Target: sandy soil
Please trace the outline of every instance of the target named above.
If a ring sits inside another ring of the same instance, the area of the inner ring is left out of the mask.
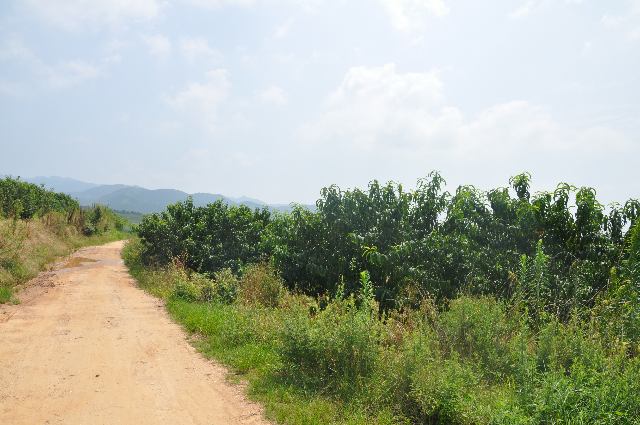
[[[183,331],[167,317],[161,301],[137,289],[120,257],[122,241],[83,249],[73,255],[76,259],[42,275],[18,295],[23,303],[16,306],[0,305],[0,424],[159,424],[266,424],[260,406],[248,401],[239,388],[226,384],[226,372],[222,367],[204,359],[190,346]]]

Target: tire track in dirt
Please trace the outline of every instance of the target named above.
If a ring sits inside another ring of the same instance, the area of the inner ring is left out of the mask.
[[[169,319],[161,301],[137,289],[120,257],[123,241],[80,250],[73,255],[98,261],[92,262],[75,261],[73,268],[62,268],[43,274],[18,295],[23,304],[15,306],[0,305],[0,424],[45,424],[54,423],[77,424],[266,424],[260,406],[247,400],[241,390],[226,383],[226,369],[201,357],[188,343],[185,333]]]

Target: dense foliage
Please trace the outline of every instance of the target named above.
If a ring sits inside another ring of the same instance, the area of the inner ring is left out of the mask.
[[[546,310],[532,316],[527,308],[519,309],[522,300],[502,301],[491,296],[463,294],[438,306],[432,298],[402,300],[413,308],[401,305],[380,315],[368,272],[361,272],[358,292],[347,296],[341,284],[334,295],[315,298],[284,290],[279,274],[267,262],[245,265],[240,278],[226,269],[209,277],[184,269],[183,257],[162,268],[146,268],[140,255],[142,246],[135,242],[125,247],[124,260],[143,288],[166,299],[170,313],[190,331],[198,333],[197,344],[200,351],[229,365],[250,382],[250,393],[266,404],[268,415],[279,422],[293,425],[334,423],[357,424],[584,424],[589,423],[640,424],[640,358],[637,351],[640,326],[640,305],[634,277],[625,280],[612,277],[609,289],[601,293],[592,308],[572,311],[566,321]],[[640,233],[636,227],[631,236],[630,256],[623,267],[636,262],[640,249]],[[547,256],[541,253],[540,242],[532,266],[534,270],[543,269]]]
[[[436,172],[419,181],[417,190],[405,191],[401,185],[392,182],[382,185],[374,180],[366,191],[358,189],[343,191],[336,186],[324,188],[315,213],[298,206],[291,213],[277,214],[241,207],[228,207],[220,201],[198,209],[189,201],[169,206],[163,213],[146,216],[138,229],[147,260],[166,264],[173,255],[188,254],[188,267],[201,272],[215,272],[229,267],[236,273],[242,264],[270,258],[288,286],[315,295],[334,292],[343,283],[347,294],[356,291],[360,272],[368,270],[375,288],[375,296],[384,308],[394,307],[406,293],[413,290],[437,299],[450,298],[463,290],[475,294],[492,294],[500,298],[524,297],[524,301],[535,298],[532,310],[542,303],[565,317],[575,305],[591,305],[597,295],[610,284],[612,267],[622,273],[628,273],[623,265],[629,257],[630,229],[634,229],[640,210],[638,200],[628,200],[624,206],[613,204],[607,209],[597,201],[594,189],[560,183],[554,192],[530,193],[530,176],[526,173],[513,177],[509,184],[516,196],[512,197],[508,187],[483,192],[471,186],[460,186],[453,195],[443,190],[444,179]],[[573,194],[575,206],[570,206]]]
[[[47,191],[43,185],[39,186],[35,184],[21,181],[18,176],[18,179],[7,175],[4,179],[0,179],[0,217],[15,217],[23,219],[33,218],[36,215],[42,215],[46,214],[50,211],[65,212],[70,212],[79,209],[80,207],[77,201],[66,194],[56,192],[52,189]]]
[[[143,255],[148,263],[167,264],[172,258],[186,254],[186,265],[191,269],[204,272],[215,272],[227,268],[237,272],[244,263],[258,262],[261,257],[260,241],[271,219],[271,213],[266,209],[252,211],[248,206],[229,207],[220,200],[205,207],[195,207],[191,198],[186,201],[170,205],[162,213],[146,215],[136,230],[143,242],[144,250]]]
[[[202,349],[251,377],[252,389],[282,423],[480,424],[640,423],[640,229],[637,225],[640,204],[636,199],[606,207],[597,202],[594,190],[561,183],[554,192],[530,193],[530,176],[526,173],[511,178],[509,187],[483,192],[471,186],[461,186],[452,194],[443,191],[444,179],[434,172],[410,192],[398,184],[372,182],[366,190],[343,191],[334,185],[323,190],[315,212],[296,206],[290,214],[270,214],[266,211],[230,208],[219,202],[206,208],[195,208],[188,202],[169,206],[163,214],[146,216],[137,230],[141,240],[125,249],[125,260],[144,287],[167,299],[170,311],[191,331],[203,334]]]

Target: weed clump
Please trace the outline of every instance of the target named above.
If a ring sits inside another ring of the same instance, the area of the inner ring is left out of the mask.
[[[281,300],[285,295],[286,291],[275,269],[270,263],[262,262],[254,264],[248,265],[243,271],[242,277],[239,283],[240,295],[240,299],[245,303],[251,305],[260,305],[265,307],[274,308],[278,307]]]
[[[376,314],[367,308],[357,309],[353,297],[343,300],[334,300],[323,310],[314,315],[298,315],[288,318],[283,324],[280,335],[283,362],[287,365],[282,369],[290,380],[305,388],[320,390],[345,397],[364,385],[375,368],[379,355],[382,332],[381,324],[377,319]]]

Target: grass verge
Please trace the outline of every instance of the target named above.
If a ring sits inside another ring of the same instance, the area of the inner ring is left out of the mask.
[[[180,258],[164,269],[145,266],[140,260],[138,243],[127,244],[123,254],[126,263],[142,288],[165,299],[170,315],[198,338],[193,339],[204,356],[220,361],[248,383],[248,395],[265,406],[268,418],[284,424],[585,424],[589,423],[640,424],[640,362],[633,342],[607,331],[628,319],[601,313],[608,304],[598,304],[590,317],[575,315],[570,322],[560,323],[552,314],[543,314],[532,328],[525,312],[489,297],[463,295],[438,309],[429,298],[417,303],[419,308],[395,310],[381,316],[373,299],[367,273],[362,273],[362,289],[358,297],[313,298],[285,291],[270,264],[248,265],[238,277],[225,270],[208,277],[186,270]]]
[[[69,254],[79,247],[97,245],[130,237],[131,235],[119,230],[114,225],[110,226],[110,212],[105,209],[101,222],[90,234],[76,223],[69,223],[68,216],[62,213],[51,212],[43,217],[27,219],[10,219],[0,218],[0,303],[17,303],[15,296],[16,286],[29,280],[42,271],[57,258]]]

